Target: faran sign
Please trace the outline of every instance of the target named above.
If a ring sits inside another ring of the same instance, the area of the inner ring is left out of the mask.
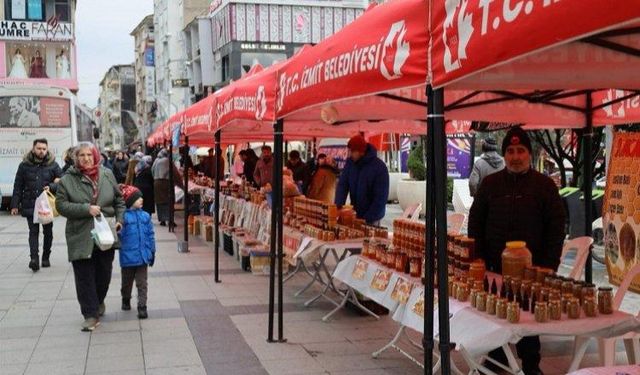
[[[73,30],[73,25],[70,23],[57,23],[53,25],[45,22],[15,21],[0,21],[0,40],[36,41],[55,41],[57,42],[73,40],[74,35]]]

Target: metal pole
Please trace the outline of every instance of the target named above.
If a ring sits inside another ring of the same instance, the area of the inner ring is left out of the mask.
[[[274,342],[273,334],[274,328],[275,293],[275,276],[276,258],[277,236],[277,212],[276,208],[277,188],[277,155],[272,155],[272,177],[273,175],[272,186],[271,223],[270,248],[269,286],[269,300],[268,323],[268,342]],[[274,145],[277,144],[277,137],[278,121],[274,125]]]
[[[433,148],[434,144],[433,119],[430,114],[433,112],[433,91],[430,85],[427,88],[427,97],[428,109],[427,118],[428,122],[427,133],[426,157],[427,163],[426,190],[426,213],[425,272],[425,305],[423,337],[424,359],[424,373],[427,375],[433,375],[434,324],[434,319],[433,315],[434,305],[434,296],[435,256],[435,205],[434,176],[435,168],[433,154],[434,156]]]
[[[586,126],[582,133],[583,151],[583,169],[584,177],[583,190],[585,221],[585,236],[592,236],[592,182],[592,153],[593,131],[593,105],[591,92],[586,93],[586,109],[585,113],[586,121]],[[585,266],[585,282],[592,283],[592,251],[590,246],[587,260]]]
[[[277,170],[273,177],[273,181],[277,187],[275,191],[277,192],[273,205],[277,213],[276,217],[277,223],[277,237],[276,248],[277,252],[278,282],[278,342],[285,342],[283,330],[283,274],[283,220],[283,173],[283,126],[284,120],[279,120],[276,122],[275,135],[275,163]]]
[[[433,119],[433,143],[433,156],[435,184],[434,188],[435,202],[437,258],[439,314],[439,337],[442,374],[449,375],[451,370],[450,359],[450,341],[449,322],[447,254],[446,250],[447,240],[447,202],[446,145],[446,140],[444,116],[444,89],[438,89],[433,91],[433,111],[431,115]]]
[[[183,203],[184,211],[184,234],[183,241],[178,244],[178,252],[189,252],[188,239],[188,226],[190,207],[190,200],[188,191],[189,173],[189,165],[188,161],[189,155],[189,138],[185,135],[185,144],[183,147],[183,151],[182,155],[184,162],[183,182],[184,182],[184,199]]]
[[[171,140],[169,143],[169,159],[170,163],[169,170],[169,189],[170,187],[169,195],[170,199],[169,210],[169,215],[168,232],[174,232],[175,204],[174,178],[173,167],[174,166],[173,159],[173,143]]]
[[[220,198],[220,181],[219,176],[217,171],[216,173],[216,178],[214,182],[215,186],[214,211],[214,227],[215,231],[214,236],[214,279],[216,283],[220,283],[219,274],[219,249],[220,245],[219,236],[219,220]],[[221,134],[220,130],[215,132],[214,138],[216,151],[216,155],[219,155],[220,149],[220,142]]]

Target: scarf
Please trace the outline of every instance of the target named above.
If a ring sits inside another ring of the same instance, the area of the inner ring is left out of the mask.
[[[135,170],[136,176],[146,169],[149,168],[152,160],[151,156],[147,155],[144,155],[138,162],[135,168]]]
[[[89,167],[85,167],[81,166],[79,162],[76,161],[76,166],[80,172],[84,175],[95,185],[98,183],[98,178],[100,170],[100,163],[101,157],[96,146],[92,145],[91,150],[92,155],[93,153],[93,165]],[[97,190],[96,185],[93,190]]]

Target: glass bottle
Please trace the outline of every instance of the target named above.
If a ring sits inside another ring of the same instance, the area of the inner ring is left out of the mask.
[[[532,267],[532,256],[524,241],[511,241],[506,243],[506,247],[502,253],[502,274],[505,276],[517,277],[522,278],[524,275],[524,271],[526,267]]]

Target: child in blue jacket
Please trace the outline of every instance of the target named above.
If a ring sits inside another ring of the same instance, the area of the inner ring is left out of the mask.
[[[121,246],[119,256],[122,279],[121,293],[122,297],[122,310],[131,310],[130,302],[134,279],[138,292],[138,319],[144,319],[148,318],[147,307],[147,282],[148,266],[153,266],[155,258],[155,245],[154,230],[150,215],[142,209],[143,205],[143,195],[136,187],[128,185],[120,185],[127,209],[124,215],[124,225],[119,234]]]

